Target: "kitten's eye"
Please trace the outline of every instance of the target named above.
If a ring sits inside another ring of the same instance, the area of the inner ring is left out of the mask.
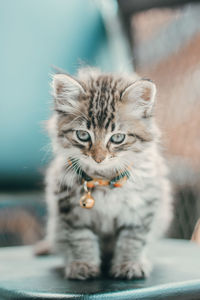
[[[77,130],[76,133],[77,136],[80,141],[86,142],[90,140],[91,138],[90,139],[90,135],[87,131],[81,130]]]
[[[112,135],[110,139],[111,142],[117,144],[119,144],[123,142],[125,138],[125,134],[119,133]]]

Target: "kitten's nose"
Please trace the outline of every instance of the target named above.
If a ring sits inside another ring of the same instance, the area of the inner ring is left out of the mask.
[[[95,162],[100,163],[104,160],[105,160],[106,156],[106,151],[104,149],[100,148],[97,148],[93,150],[91,154],[91,155]]]
[[[98,157],[93,157],[93,159],[98,163],[100,163],[106,158],[102,156]]]

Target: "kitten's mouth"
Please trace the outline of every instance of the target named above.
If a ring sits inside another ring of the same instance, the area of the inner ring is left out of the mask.
[[[100,162],[96,162],[91,156],[91,158],[88,163],[88,159],[86,160],[80,161],[80,165],[87,174],[92,177],[98,177],[103,179],[107,179],[111,178],[117,174],[116,167],[116,163],[113,167],[110,161],[107,160],[109,159],[104,159],[104,160]]]

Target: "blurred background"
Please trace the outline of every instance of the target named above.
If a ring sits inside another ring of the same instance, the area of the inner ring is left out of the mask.
[[[190,239],[196,222],[200,215],[200,76],[200,1],[172,0],[60,0],[17,0],[0,0],[0,30],[1,34],[0,77],[1,86],[0,103],[0,247],[7,246],[33,244],[44,236],[45,231],[46,213],[44,198],[44,174],[51,156],[50,142],[45,131],[44,122],[51,114],[52,101],[50,93],[51,74],[61,68],[72,74],[76,73],[77,68],[84,65],[96,66],[105,71],[138,72],[142,77],[151,78],[158,86],[157,120],[163,132],[163,150],[170,168],[170,175],[174,189],[174,219],[167,235],[168,237]]]

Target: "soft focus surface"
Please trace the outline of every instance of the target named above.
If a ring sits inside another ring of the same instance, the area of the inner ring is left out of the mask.
[[[149,279],[145,280],[132,280],[128,281],[124,280],[101,279],[88,281],[69,281],[62,278],[62,262],[60,258],[52,256],[39,258],[33,257],[31,248],[27,247],[18,247],[1,249],[0,254],[1,262],[0,285],[0,296],[11,299],[19,298],[34,299],[72,299],[76,296],[76,299],[84,299],[83,295],[88,299],[105,299],[143,299],[193,299],[194,294],[197,299],[200,295],[200,274],[199,247],[192,243],[185,241],[164,240],[157,245],[152,251],[152,256],[155,262],[155,267]]]

